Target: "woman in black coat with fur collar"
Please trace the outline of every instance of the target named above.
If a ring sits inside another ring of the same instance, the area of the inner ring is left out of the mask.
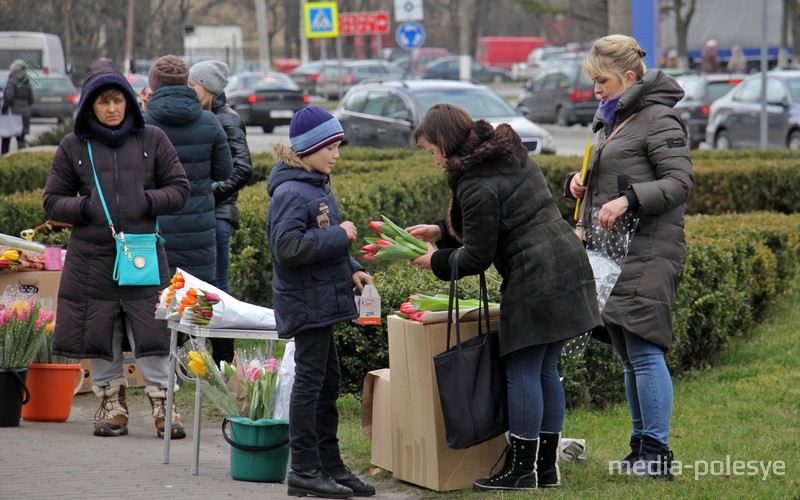
[[[447,176],[451,194],[449,215],[437,224],[412,226],[408,231],[420,240],[438,244],[438,250],[429,244],[429,253],[411,263],[431,270],[442,280],[450,280],[452,266],[457,264],[459,277],[481,273],[493,264],[502,277],[499,346],[506,370],[509,406],[510,448],[503,470],[492,477],[475,481],[474,488],[480,490],[532,489],[561,485],[556,459],[565,410],[565,398],[556,364],[566,340],[588,331],[601,324],[592,270],[582,244],[558,210],[540,168],[529,156],[517,133],[507,123],[494,128],[484,120],[474,121],[462,108],[440,103],[429,110],[414,134],[414,143],[429,151]]]

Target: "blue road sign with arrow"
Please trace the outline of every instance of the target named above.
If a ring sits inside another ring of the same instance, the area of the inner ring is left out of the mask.
[[[426,36],[425,31],[421,24],[417,22],[405,22],[398,27],[396,33],[396,40],[399,46],[404,49],[411,50],[421,47],[425,40]]]

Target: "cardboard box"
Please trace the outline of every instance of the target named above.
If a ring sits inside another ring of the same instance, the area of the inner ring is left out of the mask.
[[[372,439],[371,454],[371,463],[376,466],[389,471],[392,471],[392,430],[391,407],[390,372],[388,368],[372,371],[367,374],[364,381],[362,396],[362,433]]]
[[[62,271],[19,271],[9,272],[0,272],[0,295],[9,286],[20,289],[29,293],[37,293],[42,297],[50,297],[54,300],[52,305],[55,310]]]
[[[393,315],[388,318],[389,355],[391,376],[392,470],[394,478],[413,483],[437,491],[443,491],[470,488],[475,479],[489,477],[492,468],[497,462],[506,446],[504,435],[464,450],[452,450],[447,446],[438,389],[432,357],[446,350],[447,336],[447,323],[422,324]],[[473,337],[477,334],[477,322],[462,322],[460,328],[462,340]],[[497,320],[493,320],[492,328],[497,326]]]
[[[125,377],[128,383],[128,387],[143,387],[146,385],[140,369],[136,363],[132,352],[123,352],[123,365],[125,373]],[[78,391],[80,393],[92,392],[91,367],[91,360],[87,359],[82,359],[81,364],[84,371],[84,379]]]

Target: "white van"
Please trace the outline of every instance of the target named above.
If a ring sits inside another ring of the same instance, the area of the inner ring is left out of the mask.
[[[24,60],[29,57],[36,61],[41,68],[33,67],[37,73],[52,74],[65,74],[67,71],[63,49],[60,38],[56,35],[38,32],[6,31],[0,33],[0,70],[8,70],[14,60]]]

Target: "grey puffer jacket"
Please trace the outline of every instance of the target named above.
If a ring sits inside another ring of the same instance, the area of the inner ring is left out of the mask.
[[[526,347],[565,340],[591,330],[601,324],[591,266],[580,241],[558,211],[541,170],[528,154],[519,137],[506,123],[495,129],[487,122],[479,119],[461,149],[449,157],[445,168],[451,192],[451,200],[446,225],[448,231],[431,260],[432,270],[439,279],[449,280],[457,251],[459,276],[473,275],[486,270],[493,264],[503,278],[501,288],[500,354],[504,355]]]
[[[276,142],[274,149],[277,163],[271,172],[268,184],[268,193],[271,197],[268,213],[267,229],[273,265],[273,300],[279,337],[285,339],[291,338],[300,331],[328,326],[358,317],[354,297],[352,274],[365,268],[349,255],[350,242],[345,231],[338,226],[343,222],[335,196],[329,186],[329,177],[319,172],[305,170],[301,161],[288,146]]]
[[[613,123],[608,125],[601,121],[599,111],[594,120],[594,129],[600,132],[591,167],[587,208],[599,210],[602,205],[618,197],[627,189],[633,189],[639,206],[633,208],[639,222],[620,276],[602,313],[604,322],[621,326],[626,330],[665,349],[669,349],[672,342],[672,308],[685,264],[686,254],[684,227],[684,208],[693,186],[692,162],[686,140],[686,127],[678,112],[672,108],[683,97],[683,91],[676,81],[659,70],[650,70],[621,96]],[[603,148],[599,147],[606,135],[633,113],[637,114]],[[589,209],[584,216],[584,227],[591,228]]]

